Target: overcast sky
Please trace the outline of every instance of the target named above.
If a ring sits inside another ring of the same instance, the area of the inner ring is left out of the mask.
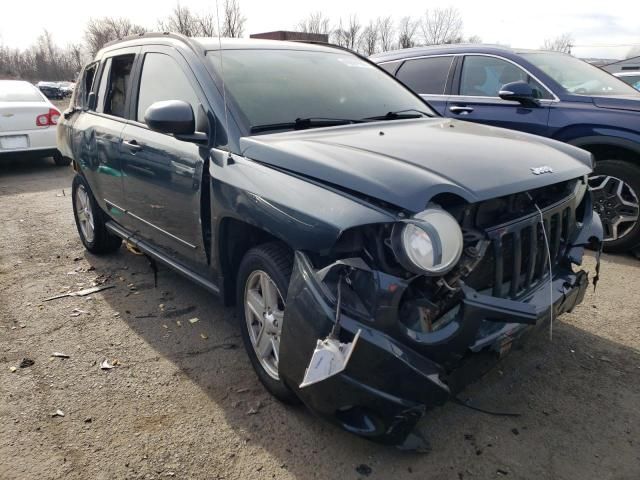
[[[317,2],[294,0],[239,0],[243,13],[247,18],[245,34],[274,30],[290,29],[311,11],[320,10],[326,15],[337,20],[341,16],[346,19],[350,14],[357,14],[362,23],[378,16],[392,15],[397,18],[406,15],[417,17],[423,14],[427,7],[440,7],[455,5],[463,15],[465,36],[479,35],[485,43],[501,43],[516,47],[539,48],[545,39],[567,32],[572,33],[576,46],[573,53],[582,56],[624,57],[631,43],[640,45],[640,2],[629,0],[564,0],[536,0],[529,2],[509,2],[493,0],[424,1],[398,0],[384,2],[367,0],[324,0]],[[0,18],[0,42],[9,46],[23,48],[29,46],[43,29],[48,29],[60,45],[82,40],[85,22],[91,17],[110,16],[124,16],[149,28],[155,28],[157,18],[169,15],[177,0],[100,0],[2,0],[2,14]],[[182,0],[180,4],[198,12],[215,12],[215,0]],[[606,45],[606,48],[594,48],[593,45]],[[218,0],[221,6],[225,0]]]

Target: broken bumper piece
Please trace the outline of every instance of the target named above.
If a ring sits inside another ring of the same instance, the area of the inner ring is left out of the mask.
[[[379,272],[367,271],[373,282],[377,304],[370,307],[369,316],[362,314],[362,305],[349,304],[354,299],[343,298],[340,342],[351,342],[360,330],[357,343],[344,370],[324,380],[299,388],[319,339],[325,338],[333,327],[335,315],[335,299],[326,282],[325,271],[316,271],[304,253],[296,252],[281,339],[279,372],[283,380],[311,410],[351,432],[381,443],[412,448],[416,446],[415,425],[427,410],[444,403],[488,368],[480,371],[475,360],[481,353],[493,363],[527,330],[546,323],[550,316],[550,292],[548,280],[518,302],[484,295],[468,287],[464,287],[464,297],[453,320],[438,333],[438,338],[424,338],[403,326],[397,319],[397,308],[406,285],[404,280]],[[587,274],[583,271],[575,273],[568,267],[555,269],[551,286],[554,317],[571,309],[583,299],[588,283]]]

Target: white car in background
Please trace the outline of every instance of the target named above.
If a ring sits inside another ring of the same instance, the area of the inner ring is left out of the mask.
[[[621,80],[635,88],[635,89],[640,90],[640,71],[626,71],[614,73],[614,76],[618,77]]]
[[[0,159],[6,158],[45,157],[51,156],[57,165],[69,165],[69,160],[62,157],[56,146],[56,129],[60,112],[35,86],[25,81],[7,80],[0,80]]]

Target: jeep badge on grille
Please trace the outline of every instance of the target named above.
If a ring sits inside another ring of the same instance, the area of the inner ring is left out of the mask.
[[[533,174],[538,175],[539,175],[547,173],[553,173],[553,169],[550,167],[545,165],[545,166],[536,167],[532,167],[531,170]]]

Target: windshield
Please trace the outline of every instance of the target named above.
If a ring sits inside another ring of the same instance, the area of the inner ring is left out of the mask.
[[[434,115],[427,105],[395,80],[376,67],[349,53],[341,52],[254,49],[250,50],[223,50],[223,62],[221,68],[219,51],[206,53],[219,77],[223,76],[228,100],[234,101],[252,129],[259,126],[278,124],[290,124],[298,119],[341,119],[355,121],[371,117],[383,116],[390,112],[413,110],[415,115],[420,116],[419,111]],[[389,119],[398,118],[390,115]]]
[[[569,55],[558,53],[541,52],[537,53],[527,53],[521,54],[524,58],[543,71],[561,85],[570,93],[580,95],[602,96],[609,95],[638,95],[637,91],[615,77],[597,67]]]
[[[27,82],[15,81],[7,81],[3,82],[0,82],[0,102],[44,102],[43,98],[35,87]]]

